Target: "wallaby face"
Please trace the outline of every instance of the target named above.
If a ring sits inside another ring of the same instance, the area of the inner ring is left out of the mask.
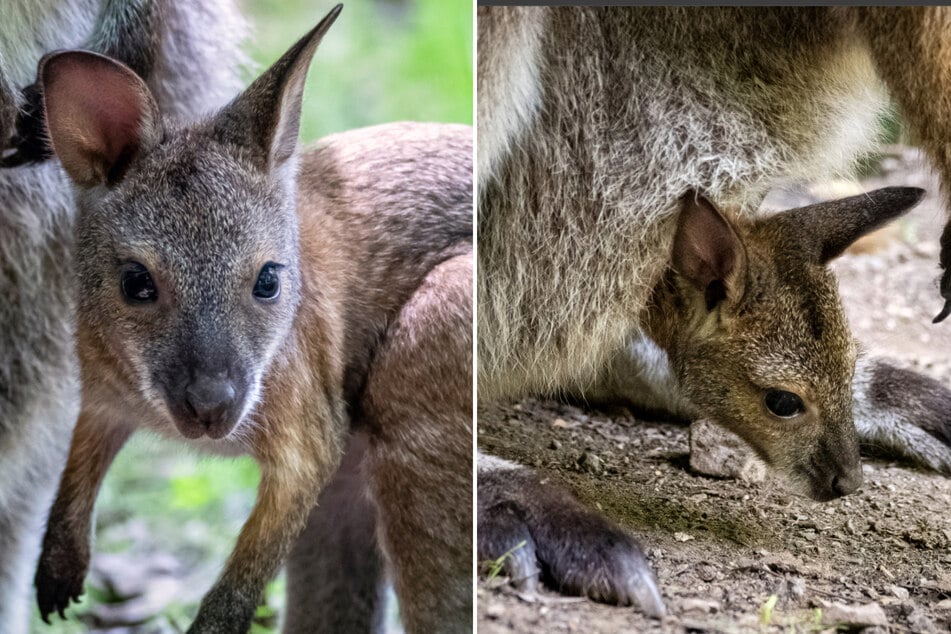
[[[660,342],[667,350],[684,392],[695,408],[745,439],[797,492],[822,501],[855,491],[862,482],[858,439],[853,421],[852,387],[856,350],[837,292],[836,280],[825,265],[856,239],[914,206],[924,191],[912,188],[890,188],[846,199],[793,210],[755,221],[732,223],[707,200],[687,194],[672,247],[672,267],[663,283],[659,285],[650,312],[664,314]]]
[[[123,365],[147,405],[164,414],[186,438],[223,438],[235,431],[260,396],[262,379],[277,348],[289,333],[300,298],[299,245],[293,170],[301,92],[310,55],[335,17],[335,12],[317,27],[319,32],[296,47],[210,122],[180,130],[163,122],[150,92],[132,71],[105,58],[82,52],[61,53],[46,60],[41,69],[51,138],[67,172],[80,189],[77,247],[81,344],[100,349]],[[169,236],[188,236],[171,242]]]
[[[172,136],[142,159],[133,176],[112,190],[99,188],[84,195],[77,230],[79,308],[83,331],[117,357],[126,360],[143,395],[157,411],[166,413],[184,436],[222,438],[231,432],[258,399],[262,377],[276,349],[289,332],[299,300],[298,235],[293,203],[282,184],[253,166],[233,161],[212,134]],[[187,242],[168,242],[167,235],[189,235]]]

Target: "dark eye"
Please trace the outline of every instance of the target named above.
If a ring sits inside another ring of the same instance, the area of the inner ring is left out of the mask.
[[[262,267],[255,284],[253,291],[253,296],[260,300],[273,300],[278,297],[280,290],[280,281],[279,270],[282,266],[275,263],[269,262]]]
[[[143,265],[137,262],[129,262],[123,265],[120,275],[120,285],[123,296],[130,303],[150,303],[157,301],[158,293],[151,275]]]
[[[791,418],[803,412],[805,408],[802,399],[797,395],[791,392],[780,390],[771,390],[765,394],[764,402],[766,406],[772,414],[782,418]]]

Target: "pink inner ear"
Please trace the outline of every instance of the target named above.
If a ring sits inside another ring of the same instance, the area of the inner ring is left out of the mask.
[[[737,236],[726,221],[708,200],[701,198],[693,200],[692,195],[684,203],[684,208],[679,219],[672,252],[672,263],[675,269],[702,289],[715,280],[725,281],[735,267],[739,246]]]
[[[82,184],[109,182],[140,144],[142,126],[149,104],[142,82],[132,71],[110,60],[93,55],[76,52],[62,54],[50,59],[44,70],[44,90],[49,130],[54,150],[73,179]]]

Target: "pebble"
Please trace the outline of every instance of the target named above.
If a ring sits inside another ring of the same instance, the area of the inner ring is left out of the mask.
[[[603,462],[596,454],[586,451],[579,457],[577,462],[583,471],[597,475],[603,472]]]
[[[843,625],[856,627],[879,626],[888,626],[888,621],[883,609],[878,603],[872,603],[861,605],[848,605],[837,603],[826,603],[822,611],[822,625]]]

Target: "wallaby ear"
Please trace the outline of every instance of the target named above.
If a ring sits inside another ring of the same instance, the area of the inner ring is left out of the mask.
[[[712,311],[723,299],[739,300],[745,291],[746,267],[746,254],[742,242],[731,224],[710,201],[698,193],[690,191],[681,198],[682,207],[678,220],[671,253],[671,263],[674,270],[704,294],[707,309]]]
[[[784,212],[767,220],[781,222],[790,235],[798,236],[807,256],[820,264],[824,264],[843,253],[853,242],[913,208],[921,199],[925,193],[923,189],[908,187],[888,187],[851,197],[817,204]]]
[[[52,147],[71,179],[80,186],[89,187],[102,184],[112,186],[122,178],[130,162],[137,154],[158,144],[163,134],[160,111],[147,86],[136,73],[121,63],[101,55],[85,51],[66,51],[47,55],[41,60],[38,73],[40,79],[49,137]]]
[[[307,71],[313,55],[323,36],[334,22],[343,8],[339,3],[320,22],[317,26],[300,40],[216,117],[214,124],[218,138],[236,145],[249,148],[255,158],[259,158],[264,166],[270,170],[279,166],[293,156],[297,144],[303,91]]]

